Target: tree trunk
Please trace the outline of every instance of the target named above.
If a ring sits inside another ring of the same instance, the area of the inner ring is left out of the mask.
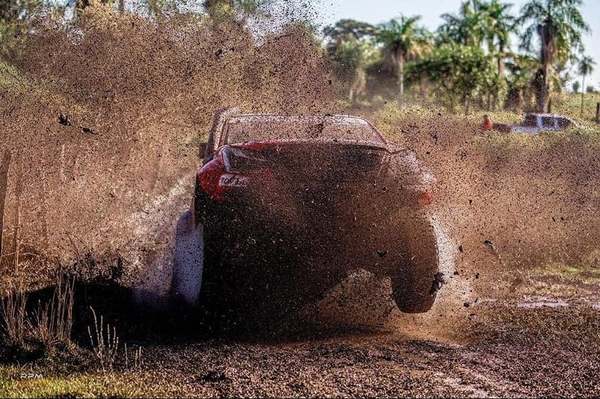
[[[465,92],[463,95],[463,104],[465,115],[468,115],[470,110],[470,100],[469,95]]]
[[[546,62],[543,67],[542,74],[542,80],[540,83],[537,108],[538,106],[538,112],[544,113],[548,112],[549,94],[549,87],[548,78],[549,70],[549,66]]]
[[[8,175],[11,157],[10,151],[6,151],[3,157],[0,161],[0,255],[2,255],[3,232],[4,228],[4,220],[5,206],[8,189]]]
[[[584,75],[583,74],[582,81],[582,85],[581,104],[581,117],[585,116],[584,115],[584,108],[585,90],[585,80],[586,76]]]
[[[504,59],[502,53],[498,58],[497,62],[498,66],[498,75],[500,80],[502,80],[504,78],[505,72],[505,64]]]
[[[520,113],[523,109],[525,100],[524,99],[524,95],[523,90],[519,90],[518,92],[517,103],[517,109]]]
[[[502,87],[504,87],[505,66],[504,57],[504,48],[501,43],[499,46],[499,53],[497,61],[498,75],[498,80],[499,84],[495,91],[493,99],[493,103],[491,105],[491,110],[495,111],[497,109],[500,98],[500,92]]]
[[[424,100],[426,99],[427,95],[425,84],[425,78],[421,75],[419,78],[419,91],[421,99]]]
[[[349,99],[353,105],[360,97],[364,97],[366,95],[367,83],[366,71],[362,67],[358,67],[355,72],[354,78],[350,90]]]
[[[402,50],[398,50],[396,54],[396,58],[398,66],[398,74],[399,96],[399,101],[402,102],[404,97],[404,67],[405,61],[404,54]]]
[[[547,25],[541,25],[539,28],[539,32],[541,40],[541,62],[543,66],[542,69],[542,79],[539,90],[537,103],[538,112],[548,112],[549,92],[550,92],[549,81],[549,76],[552,59],[552,38]]]
[[[119,12],[124,13],[125,11],[125,0],[119,0],[118,8]]]

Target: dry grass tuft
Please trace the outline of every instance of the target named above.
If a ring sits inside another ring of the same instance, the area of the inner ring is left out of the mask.
[[[140,346],[131,349],[132,355],[131,359],[132,363],[130,365],[130,349],[126,343],[124,347],[125,363],[125,369],[130,370],[138,370],[142,367],[143,363],[142,352],[142,347]]]
[[[118,356],[119,342],[119,338],[116,332],[116,328],[108,323],[104,324],[104,320],[101,314],[99,321],[93,307],[90,307],[93,317],[93,332],[89,325],[88,327],[88,333],[92,350],[100,366],[103,371],[112,371]]]
[[[32,335],[46,348],[50,349],[55,347],[59,344],[64,344],[69,345],[73,324],[74,288],[75,279],[59,274],[53,296],[50,302],[43,304],[38,303],[38,307],[33,317]]]
[[[1,313],[0,324],[2,328],[2,336],[4,344],[16,354],[25,355],[36,353],[52,353],[61,348],[73,348],[71,336],[73,326],[74,280],[64,275],[60,274],[57,278],[53,296],[48,302],[43,303],[39,302],[36,310],[32,313],[28,312],[28,296],[22,283],[4,292],[1,301]]]
[[[27,296],[21,285],[16,287],[13,287],[6,292],[0,301],[1,309],[0,307],[2,317],[0,325],[4,340],[7,345],[11,347],[24,347],[26,335],[28,330],[28,325],[26,308],[27,302]]]

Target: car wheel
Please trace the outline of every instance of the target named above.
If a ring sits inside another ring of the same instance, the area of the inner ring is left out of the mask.
[[[435,301],[439,284],[439,253],[436,233],[428,217],[424,216],[415,216],[406,221],[398,232],[401,256],[400,264],[396,265],[390,274],[393,298],[400,311],[407,313],[423,313],[431,309]]]
[[[203,268],[203,251],[202,228],[194,226],[191,213],[189,211],[182,215],[178,222],[176,229],[175,246],[171,289],[172,295],[176,300],[192,306],[197,304],[200,292]]]

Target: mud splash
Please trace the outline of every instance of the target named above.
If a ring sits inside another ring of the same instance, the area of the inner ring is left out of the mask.
[[[520,308],[526,309],[551,308],[560,308],[569,306],[568,302],[559,298],[543,297],[545,296],[531,297],[527,296],[516,305]]]
[[[185,265],[193,265],[198,259],[202,259],[201,245],[202,241],[192,236],[194,232],[189,231],[191,223],[188,210],[193,186],[193,175],[187,175],[179,180],[175,186],[165,195],[158,196],[144,209],[131,215],[126,224],[132,227],[135,240],[133,247],[129,249],[131,265],[136,274],[136,281],[134,285],[135,299],[141,305],[163,308],[167,305],[170,293],[174,267],[177,260],[186,259]],[[192,267],[189,271],[190,275],[186,280],[193,284],[196,279],[196,269]],[[182,245],[186,248],[183,254]]]
[[[200,19],[178,14],[165,15],[159,23],[144,15],[120,13],[96,3],[75,20],[58,21],[42,18],[27,38],[27,44],[22,53],[9,60],[10,68],[2,68],[0,72],[10,74],[1,80],[0,113],[4,132],[0,137],[0,148],[14,154],[8,180],[4,230],[12,231],[17,221],[17,203],[20,202],[20,230],[23,240],[38,250],[67,263],[73,255],[72,242],[94,253],[117,253],[127,260],[126,268],[133,281],[139,269],[167,262],[157,259],[172,251],[174,226],[188,204],[189,196],[180,203],[171,199],[191,193],[187,176],[198,167],[198,145],[205,137],[216,109],[235,104],[245,111],[302,112],[331,110],[334,98],[326,61],[310,34],[295,17],[294,6],[284,3],[286,22],[271,21],[278,29],[268,29],[269,19],[262,21],[265,33],[258,42],[249,29],[235,21],[215,22],[205,15]],[[150,291],[166,289],[149,283],[142,283]],[[142,278],[150,281],[159,279],[142,272]],[[307,4],[297,14],[305,16]]]
[[[443,210],[439,209],[437,213],[431,216],[431,221],[436,233],[440,263],[440,269],[444,275],[444,283],[438,294],[435,304],[429,312],[422,314],[405,314],[395,311],[391,314],[387,326],[398,333],[406,337],[452,342],[461,335],[460,331],[462,326],[467,324],[470,313],[464,304],[469,304],[475,301],[477,295],[469,279],[457,272],[465,268],[464,261],[460,261],[458,257],[459,250],[456,241],[452,238],[453,228]]]
[[[317,304],[317,318],[320,322],[330,326],[334,324],[358,328],[390,330],[405,336],[426,336],[430,338],[446,338],[458,324],[466,319],[464,304],[474,301],[475,294],[470,282],[456,273],[457,267],[457,245],[451,237],[451,226],[445,226],[441,217],[433,214],[429,219],[434,229],[438,246],[440,270],[443,274],[444,283],[438,294],[434,307],[426,314],[406,314],[399,312],[391,298],[391,287],[389,279],[382,279],[364,270],[359,270],[349,276],[332,290],[327,297]]]

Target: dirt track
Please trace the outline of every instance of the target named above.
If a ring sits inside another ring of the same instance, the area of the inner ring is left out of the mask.
[[[600,394],[600,384],[597,379],[600,368],[599,330],[600,312],[598,305],[585,301],[585,295],[560,300],[550,294],[545,300],[523,299],[525,291],[521,290],[510,298],[496,301],[489,298],[471,306],[452,309],[436,322],[428,322],[414,330],[406,320],[392,322],[385,331],[367,333],[349,332],[316,338],[303,338],[292,341],[250,342],[242,340],[186,342],[146,348],[144,371],[134,376],[148,383],[141,392],[206,396],[416,396],[467,396],[476,397],[499,396],[591,396]],[[569,284],[556,286],[568,291]],[[548,293],[555,290],[546,286]]]
[[[256,341],[246,339],[200,338],[192,334],[186,338],[172,336],[159,338],[158,343],[144,343],[144,365],[140,371],[104,374],[64,374],[65,381],[85,381],[76,388],[59,385],[47,392],[79,395],[92,394],[142,396],[243,396],[248,397],[333,396],[410,396],[420,397],[443,396],[478,397],[498,396],[521,397],[560,396],[594,396],[600,394],[600,385],[597,376],[600,371],[600,305],[597,301],[600,284],[598,280],[559,280],[543,275],[527,276],[530,285],[519,288],[506,298],[482,298],[466,306],[448,308],[445,314],[436,314],[433,319],[407,320],[394,315],[384,330],[366,332],[346,329],[342,332],[303,336],[299,338]],[[30,376],[49,372],[43,366],[27,365],[4,374],[13,392],[35,392],[36,382]]]

